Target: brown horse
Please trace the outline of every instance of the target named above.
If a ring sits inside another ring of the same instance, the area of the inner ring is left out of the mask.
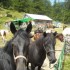
[[[34,35],[34,40],[35,40],[39,39],[42,35],[43,34],[43,30],[38,28],[39,29],[35,30]]]
[[[60,40],[62,43],[64,41],[64,37],[62,33],[57,33],[56,38]]]
[[[35,29],[34,36],[34,40],[35,40],[39,39],[42,35],[43,34],[43,30],[41,29],[37,29],[36,31]],[[56,31],[52,32],[54,33],[56,32],[56,38],[60,40],[62,43],[64,39],[63,38],[63,34],[61,33],[59,33]],[[47,33],[49,33],[48,30]],[[51,33],[52,31],[49,32]]]

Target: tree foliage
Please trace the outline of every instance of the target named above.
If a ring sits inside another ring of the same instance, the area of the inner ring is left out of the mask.
[[[31,13],[38,14],[43,14],[48,16],[55,20],[60,21],[66,23],[70,23],[70,0],[65,0],[65,2],[58,2],[57,4],[56,0],[54,1],[54,5],[51,5],[51,4],[50,0],[0,0],[0,7],[6,8],[9,9],[14,9],[21,12]]]

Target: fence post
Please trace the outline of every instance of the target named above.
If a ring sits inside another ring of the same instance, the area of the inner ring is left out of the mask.
[[[54,70],[61,70],[62,68],[63,61],[64,59],[64,55],[66,44],[66,42],[64,42],[64,46],[59,57],[57,62],[54,66]]]

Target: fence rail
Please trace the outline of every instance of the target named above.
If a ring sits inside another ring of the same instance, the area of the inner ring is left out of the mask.
[[[61,70],[62,68],[62,64],[64,59],[64,55],[66,44],[66,42],[64,42],[64,46],[59,57],[57,62],[54,66],[54,70]]]

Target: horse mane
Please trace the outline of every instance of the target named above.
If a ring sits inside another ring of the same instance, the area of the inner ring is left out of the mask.
[[[3,70],[14,70],[15,68],[15,66],[10,56],[5,52],[0,50],[0,69]]]
[[[7,42],[3,48],[0,48],[0,69],[3,70],[1,69],[8,70],[15,70],[15,65],[13,57],[13,51],[11,43],[11,40]]]
[[[18,30],[17,31],[14,36],[15,36],[15,37],[23,31],[24,31],[22,28]]]
[[[8,41],[7,42],[3,48],[3,51],[7,52],[11,57],[13,55],[12,51],[13,53],[12,43],[11,45],[12,39]]]
[[[35,35],[37,33],[43,33],[43,30],[42,29],[38,29],[34,31]]]

